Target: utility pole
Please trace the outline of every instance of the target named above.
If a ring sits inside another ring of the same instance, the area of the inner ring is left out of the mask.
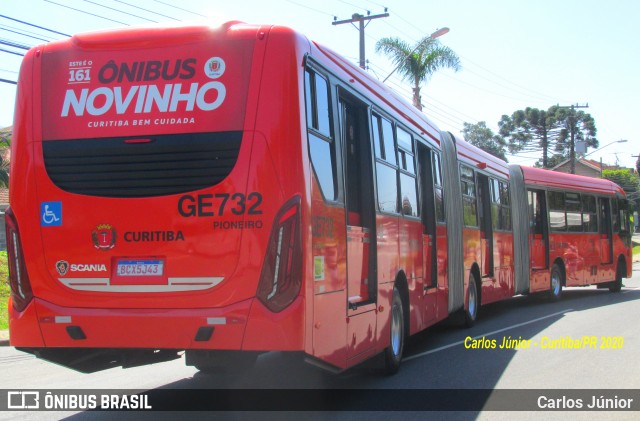
[[[349,23],[354,24],[355,28],[355,21],[359,23],[359,27],[356,27],[359,31],[359,66],[363,69],[365,69],[365,34],[364,30],[368,23],[365,26],[365,21],[369,21],[373,19],[388,17],[387,8],[385,8],[385,13],[376,15],[370,15],[370,11],[367,11],[367,16],[356,13],[352,15],[351,19],[349,19],[338,21],[336,16],[331,25],[337,25]]]
[[[584,105],[577,104],[568,106],[557,106],[560,108],[570,108],[571,110],[569,117],[570,131],[570,153],[569,157],[570,163],[570,173],[575,174],[576,155],[575,152],[575,128],[576,121],[575,108],[589,108],[588,103]]]

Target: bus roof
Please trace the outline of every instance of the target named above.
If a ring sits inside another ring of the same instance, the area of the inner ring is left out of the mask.
[[[538,168],[521,166],[526,185],[535,185],[559,189],[566,189],[610,195],[617,193],[626,195],[621,187],[607,179],[596,178],[559,172]]]

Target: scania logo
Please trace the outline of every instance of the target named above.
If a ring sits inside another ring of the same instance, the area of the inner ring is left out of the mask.
[[[60,276],[65,276],[68,272],[69,267],[69,263],[65,260],[61,260],[56,263],[56,269]]]
[[[108,250],[112,249],[115,245],[116,241],[116,233],[115,228],[108,224],[102,224],[97,226],[95,230],[93,230],[92,235],[92,240],[94,245],[96,249],[101,250]]]

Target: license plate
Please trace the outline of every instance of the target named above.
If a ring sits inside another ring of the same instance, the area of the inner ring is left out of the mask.
[[[168,281],[165,272],[165,258],[145,257],[138,258],[126,257],[121,258],[115,258],[112,268],[111,285],[126,285],[130,286],[141,285],[166,285]]]
[[[121,277],[161,277],[164,273],[164,260],[122,260],[117,262],[116,276]]]

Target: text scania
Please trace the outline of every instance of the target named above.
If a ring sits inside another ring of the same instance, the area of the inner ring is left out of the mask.
[[[86,87],[78,91],[69,88],[65,94],[61,114],[62,118],[74,114],[82,117],[87,113],[93,116],[100,116],[114,111],[118,116],[132,112],[137,114],[148,113],[155,111],[162,112],[193,111],[196,107],[203,111],[211,111],[217,109],[226,99],[226,86],[217,80],[202,84],[195,82],[189,84],[177,83],[134,85],[129,87],[115,86],[104,86],[91,89]],[[130,82],[138,82],[171,81],[175,79],[191,79],[195,74],[196,59],[188,59],[183,61],[177,60],[174,65],[168,61],[135,62],[131,64],[123,63],[119,66],[112,60],[101,68],[98,79],[106,85],[115,82],[121,82],[125,79]]]
[[[71,264],[70,267],[70,271],[73,272],[103,272],[107,271],[106,265],[104,264]]]

